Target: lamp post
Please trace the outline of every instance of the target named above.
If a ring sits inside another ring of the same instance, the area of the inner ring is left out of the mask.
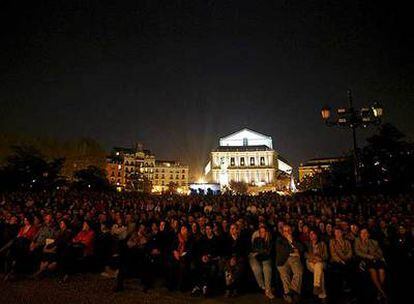
[[[380,124],[383,113],[383,109],[379,102],[375,102],[369,107],[365,106],[359,109],[354,109],[351,90],[348,90],[348,107],[337,108],[335,117],[332,117],[330,107],[326,106],[322,108],[321,113],[322,118],[327,126],[334,126],[346,128],[351,128],[352,132],[353,140],[354,173],[356,187],[360,184],[360,178],[358,152],[356,133],[356,129],[361,127],[365,128],[371,125],[376,125]]]

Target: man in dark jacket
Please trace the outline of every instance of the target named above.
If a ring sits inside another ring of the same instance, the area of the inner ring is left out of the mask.
[[[279,271],[284,291],[284,298],[286,302],[291,303],[292,301],[292,292],[296,295],[300,295],[301,289],[303,269],[301,262],[301,255],[303,251],[303,246],[298,241],[294,240],[292,233],[292,228],[288,225],[284,225],[282,237],[279,238],[276,243],[276,263],[278,271]]]

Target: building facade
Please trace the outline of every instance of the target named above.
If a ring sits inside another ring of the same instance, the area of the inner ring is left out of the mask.
[[[329,158],[319,158],[311,159],[303,163],[301,163],[298,169],[299,177],[299,182],[301,182],[304,178],[308,176],[309,177],[313,176],[316,174],[326,171],[330,171],[333,165],[337,163],[345,161],[347,159],[344,157],[331,157]]]
[[[154,175],[152,180],[153,182],[153,192],[161,192],[168,191],[171,185],[177,188],[178,192],[185,192],[188,186],[189,176],[189,167],[180,163],[175,161],[171,161],[157,160],[155,162]]]
[[[151,183],[153,192],[159,192],[166,191],[172,182],[182,191],[188,186],[189,167],[174,161],[157,161],[154,154],[149,150],[142,149],[142,145],[138,144],[135,148],[129,148],[117,147],[113,148],[111,155],[107,158],[106,169],[108,178],[111,184],[117,187],[118,190],[142,190],[140,185],[147,183]]]
[[[280,156],[277,151],[273,149],[273,142],[271,137],[259,133],[248,129],[244,129],[219,139],[219,146],[211,152],[209,161],[205,168],[204,174],[210,182],[218,183],[223,187],[228,186],[232,181],[239,182],[244,182],[251,185],[260,186],[274,184],[280,174],[286,174],[290,175],[292,172],[292,168],[287,161]]]

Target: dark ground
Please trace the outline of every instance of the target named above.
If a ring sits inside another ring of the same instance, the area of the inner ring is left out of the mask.
[[[201,298],[193,298],[187,293],[170,292],[162,288],[157,288],[146,293],[142,292],[136,280],[127,280],[125,287],[125,291],[118,293],[112,291],[114,284],[113,280],[90,274],[74,275],[65,284],[60,284],[56,278],[47,278],[40,280],[34,280],[24,279],[12,282],[6,282],[0,281],[0,303],[20,303],[43,303],[41,304],[56,303],[62,304],[71,303],[97,303],[101,304],[132,303],[155,303],[159,304],[168,303],[174,304],[183,303],[211,304],[222,303],[270,303],[264,296],[258,293],[252,293],[234,298],[228,299],[223,296],[205,299]],[[276,299],[271,302],[276,304],[283,303],[282,299]]]

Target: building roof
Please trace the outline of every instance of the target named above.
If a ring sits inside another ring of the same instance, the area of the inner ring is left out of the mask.
[[[283,162],[290,166],[292,166],[288,160],[282,156],[280,155],[279,154],[277,158]]]
[[[250,146],[219,146],[212,152],[237,152],[242,151],[240,152],[249,151],[272,151],[274,150],[265,145],[258,145],[252,146],[254,145]]]
[[[113,151],[116,152],[120,152],[128,154],[134,154],[135,152],[135,150],[131,148],[121,147],[113,147]]]
[[[311,159],[305,162],[300,164],[301,167],[306,166],[307,166],[328,165],[334,163],[341,162],[347,160],[347,157],[328,157],[324,158],[317,158]]]
[[[182,164],[177,161],[163,160],[156,160],[155,162],[156,166],[163,166],[180,167],[189,167],[186,165]]]
[[[270,139],[271,139],[271,137],[267,135],[257,132],[248,128],[244,128],[240,130],[239,130],[225,136],[220,138],[220,140],[223,140],[234,136],[244,131],[246,131],[250,133],[254,134],[261,137],[266,137]]]

